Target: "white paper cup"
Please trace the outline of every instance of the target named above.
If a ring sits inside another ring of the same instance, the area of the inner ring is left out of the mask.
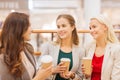
[[[53,62],[53,58],[49,55],[45,55],[41,57],[41,68],[44,69],[45,69],[52,65]]]
[[[91,66],[92,62],[91,64],[92,60],[92,59],[88,57],[83,57],[82,59],[82,63],[84,66],[85,70],[85,74],[90,75],[91,75]]]
[[[65,64],[62,65],[67,67],[67,68],[63,74],[64,74],[64,75],[68,73],[70,64],[70,59],[68,58],[62,58],[59,60]]]

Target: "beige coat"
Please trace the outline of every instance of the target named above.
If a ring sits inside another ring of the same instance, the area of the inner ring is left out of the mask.
[[[16,78],[12,75],[10,74],[8,69],[4,61],[4,55],[2,54],[0,54],[0,80],[31,80],[30,76],[29,77],[28,72],[26,68],[25,71],[21,77],[17,78]],[[32,73],[35,75],[32,76],[31,77],[34,77],[35,76],[36,70],[36,63],[33,55],[31,54],[34,52],[33,48],[30,44],[26,43],[25,51],[24,51],[26,55],[26,56],[32,65],[34,69],[34,73]],[[25,64],[24,67],[26,66]]]
[[[120,80],[120,45],[119,44],[115,44],[109,43],[106,45],[104,56],[102,67],[101,78],[101,80]],[[96,45],[97,44],[94,43],[90,44],[90,45],[86,47],[86,51],[87,55],[88,56],[92,58],[93,57],[96,46]]]
[[[82,79],[81,66],[81,60],[84,55],[85,57],[85,51],[82,47],[74,45],[73,45],[72,49],[73,61],[73,66],[71,70],[72,71],[76,73],[76,77],[75,80],[82,80],[81,77]],[[42,45],[40,50],[41,50],[42,55],[48,54],[52,56],[54,58],[53,63],[55,67],[57,65],[58,55],[59,55],[60,45],[58,44],[56,44],[52,42],[47,42],[49,43],[46,43]],[[53,78],[52,80],[54,80]]]

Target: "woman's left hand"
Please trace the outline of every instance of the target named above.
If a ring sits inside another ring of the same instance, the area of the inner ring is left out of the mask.
[[[71,76],[75,73],[70,71],[66,74],[60,73],[60,76],[63,78],[67,79],[71,78]]]

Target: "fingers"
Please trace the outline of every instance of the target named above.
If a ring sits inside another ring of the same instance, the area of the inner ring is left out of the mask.
[[[63,62],[61,62],[57,65],[60,66],[61,66],[65,63]]]
[[[49,77],[52,73],[52,66],[49,67],[45,69],[41,68],[39,68],[39,69],[36,76],[38,79],[36,80],[40,79],[38,80],[45,80],[45,78]],[[39,77],[39,75],[40,75],[40,76]]]
[[[93,64],[90,69],[90,73],[86,73],[88,69],[85,68],[83,64],[82,63],[81,70],[82,68],[82,72],[85,76],[86,77],[90,77],[92,72]]]
[[[62,73],[60,73],[60,76],[65,79],[67,79],[71,78],[71,75],[75,73],[70,71],[66,74]]]
[[[60,73],[60,76],[65,79],[69,79],[70,77],[62,73]]]
[[[82,73],[85,74],[85,71],[84,64],[82,64],[81,69],[82,69]]]
[[[65,72],[65,71],[67,67],[63,66],[59,66],[58,69],[59,73]]]
[[[65,72],[67,68],[66,66],[63,66],[64,62],[60,62],[52,71],[52,74],[61,73]]]
[[[53,74],[57,73],[61,73],[65,71],[67,67],[61,65],[64,63],[61,63],[59,64],[54,68],[53,68],[52,72]]]

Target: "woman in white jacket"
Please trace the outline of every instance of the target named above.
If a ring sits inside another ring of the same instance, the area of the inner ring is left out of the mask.
[[[120,80],[120,45],[118,44],[118,40],[114,33],[112,25],[110,23],[104,16],[100,15],[101,16],[91,18],[90,22],[89,26],[90,24],[90,33],[94,39],[95,41],[94,40],[91,44],[87,45],[86,50],[87,56],[90,57],[91,57],[92,61],[92,65],[91,74],[89,75],[84,73],[85,71],[84,65],[82,66],[82,70],[85,76],[85,79],[92,80]]]
[[[79,42],[79,38],[78,36],[76,27],[74,17],[71,16],[73,15],[67,14],[61,14],[57,17],[56,21],[57,29],[57,34],[58,36],[56,41],[50,42],[49,42],[42,44],[41,48],[40,52],[41,50],[42,55],[50,55],[54,58],[53,62],[54,66],[54,68],[52,72],[53,76],[52,75],[52,80],[82,80],[83,76],[82,77],[81,66],[81,60],[84,55],[85,57],[85,49],[81,46],[80,46]],[[68,74],[64,75],[63,74],[66,69],[66,66],[62,65],[65,64],[60,61],[63,58],[68,58],[70,59],[70,63],[69,70]]]

